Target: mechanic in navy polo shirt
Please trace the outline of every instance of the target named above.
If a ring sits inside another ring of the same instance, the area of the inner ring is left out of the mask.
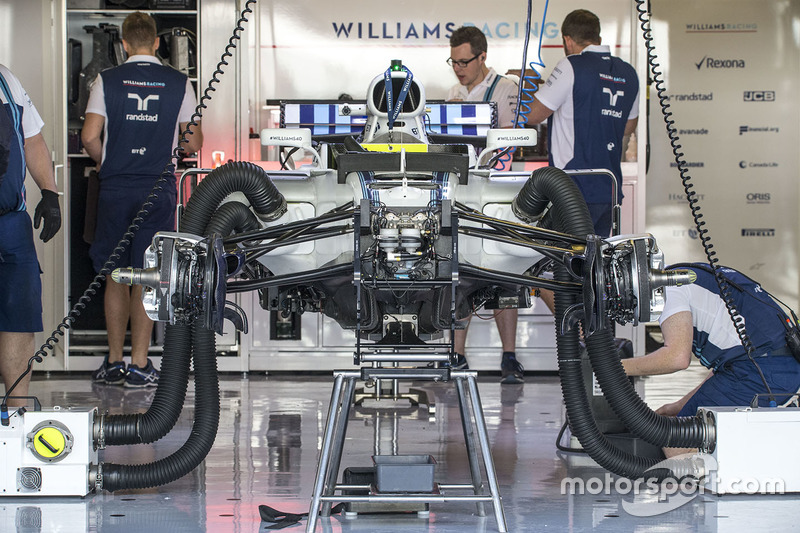
[[[697,274],[695,283],[666,288],[664,309],[659,319],[664,341],[664,346],[645,356],[621,360],[628,376],[656,375],[673,373],[688,367],[693,355],[699,358],[700,363],[711,371],[700,385],[677,401],[660,407],[656,413],[667,416],[694,416],[700,406],[749,406],[756,394],[760,395],[759,405],[769,405],[767,389],[759,373],[759,368],[774,394],[794,394],[800,387],[800,364],[787,344],[784,322],[788,317],[775,300],[755,281],[733,269],[719,267],[754,349],[752,356],[758,367],[750,360],[735,329],[712,270],[707,264],[695,263],[684,265],[673,265],[672,268],[689,268]],[[689,451],[675,448],[664,450],[668,456]],[[775,397],[779,404],[787,399]]]
[[[601,44],[599,19],[594,13],[580,8],[568,14],[562,23],[561,32],[566,57],[557,64],[546,82],[536,91],[527,116],[527,124],[534,125],[548,120],[548,148],[550,165],[564,170],[579,169],[608,169],[617,179],[617,204],[623,200],[621,163],[624,138],[635,131],[638,120],[638,104],[639,86],[637,74],[631,65],[611,55],[609,47]],[[587,203],[596,235],[607,238],[611,233],[613,211],[611,185],[608,181],[595,175],[572,177]],[[540,290],[540,296],[550,310],[554,309],[552,291]]]
[[[125,233],[167,165],[178,142],[179,132],[185,130],[196,105],[196,96],[187,76],[161,63],[155,55],[159,42],[155,21],[147,14],[136,12],[126,17],[122,27],[122,43],[129,57],[125,63],[101,73],[92,86],[81,138],[88,154],[98,163],[100,186],[97,215],[97,229],[90,253],[94,268],[99,271]],[[143,287],[122,285],[107,278],[104,301],[109,351],[101,367],[93,373],[93,381],[136,387],[156,386],[159,376],[148,356],[153,323],[146,315],[141,298]],[[169,178],[132,240],[116,263],[116,267],[143,267],[143,253],[157,231],[174,231],[177,190],[172,165]],[[199,124],[190,129],[187,143],[181,147],[186,154],[198,151],[202,144],[202,133]],[[123,358],[124,339],[129,319],[131,330],[131,363],[126,370]]]
[[[25,178],[28,171],[43,195],[34,212],[34,224],[37,229],[44,220],[40,237],[45,243],[55,236],[61,225],[61,216],[51,155],[41,132],[44,123],[20,82],[5,66],[0,65],[0,371],[7,391],[26,369],[29,358],[34,355],[35,341],[34,333],[43,331],[40,268],[37,257],[30,217],[27,212]],[[30,377],[30,373],[14,388],[13,396],[27,396]],[[18,407],[28,404],[26,400],[9,399],[8,405]]]
[[[611,56],[609,47],[601,44],[599,18],[588,10],[577,10],[568,14],[562,24],[561,31],[566,57],[557,64],[547,81],[535,92],[527,123],[532,125],[548,120],[548,148],[550,165],[564,170],[575,169],[608,169],[615,175],[618,183],[617,202],[622,201],[622,185],[621,160],[623,152],[623,137],[633,133],[637,125],[639,84],[637,74],[631,65],[618,58]],[[612,209],[610,183],[596,176],[573,177],[588,204],[596,234],[606,238],[611,233]]]

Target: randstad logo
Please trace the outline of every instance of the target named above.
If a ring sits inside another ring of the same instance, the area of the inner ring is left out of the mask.
[[[665,95],[666,100],[670,102],[693,102],[700,101],[704,102],[713,101],[713,92],[707,93],[694,93],[676,94]]]
[[[463,23],[435,21],[393,21],[389,22],[379,21],[358,21],[342,22],[330,21],[333,31],[337,39],[399,40],[449,39],[455,29],[460,26],[474,26],[479,27],[488,39],[516,39],[525,37],[525,23],[518,21],[504,21],[479,24],[468,22]],[[543,27],[543,36],[552,39],[559,35],[559,25],[554,22],[546,22]],[[540,23],[531,24],[530,34],[534,37],[540,37]]]

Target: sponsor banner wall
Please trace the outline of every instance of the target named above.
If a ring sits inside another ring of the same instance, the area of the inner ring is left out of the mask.
[[[680,144],[703,217],[720,262],[738,269],[763,283],[766,288],[797,310],[798,301],[798,194],[800,167],[800,111],[796,96],[800,90],[800,52],[796,29],[800,23],[800,3],[789,0],[652,0],[654,45],[658,55]],[[668,141],[655,89],[650,87],[650,157],[647,184],[647,230],[655,235],[669,262],[706,260],[690,211],[672,150]]]
[[[261,71],[259,91],[269,99],[335,99],[344,92],[356,99],[364,99],[369,82],[387,69],[392,59],[401,59],[425,87],[428,99],[445,99],[449,87],[458,82],[452,70],[444,61],[449,57],[449,38],[453,30],[463,25],[473,25],[481,28],[488,37],[487,65],[504,75],[507,69],[521,69],[527,2],[506,0],[496,3],[473,0],[450,1],[436,0],[401,0],[390,2],[296,0],[292,2],[263,2],[258,4],[258,53]],[[628,0],[587,0],[580,2],[550,2],[544,26],[542,20],[545,2],[534,2],[528,61],[536,60],[539,34],[544,34],[542,57],[546,67],[541,71],[546,78],[558,60],[564,57],[560,29],[564,16],[573,9],[584,8],[595,12],[601,20],[603,42],[610,45],[614,53],[626,60],[631,61],[632,3]]]

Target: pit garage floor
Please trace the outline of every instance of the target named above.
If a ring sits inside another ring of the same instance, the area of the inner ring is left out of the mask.
[[[258,506],[262,503],[286,512],[308,512],[332,382],[331,375],[221,375],[221,421],[216,443],[203,465],[184,478],[159,488],[92,495],[80,498],[26,499],[0,498],[0,532],[130,532],[141,533],[254,532],[269,531],[259,517]],[[659,513],[652,516],[633,516],[622,507],[622,501],[634,502],[634,495],[613,489],[595,494],[574,494],[562,494],[562,480],[568,477],[605,480],[606,473],[583,455],[558,452],[554,442],[564,420],[557,376],[527,376],[525,385],[501,386],[497,375],[480,376],[479,385],[509,532],[539,532],[700,531],[704,532],[785,531],[800,529],[798,496],[737,496],[691,495],[683,505],[671,511],[654,496],[636,495],[636,515]],[[436,482],[468,483],[469,473],[454,387],[449,384],[421,384],[435,400],[437,415],[430,420],[426,408],[410,408],[407,402],[365,406],[352,413],[341,467],[370,466],[375,448],[382,454],[430,454],[436,459]],[[498,529],[489,504],[486,517],[477,517],[474,503],[434,503],[427,519],[415,514],[360,514],[353,519],[338,515],[321,519],[317,532],[492,532]],[[90,384],[88,375],[53,375],[38,374],[32,388],[44,406],[96,406],[116,414],[144,411],[152,399],[153,391]],[[109,448],[101,453],[101,461],[128,464],[152,462],[173,452],[186,440],[191,424],[194,394],[190,386],[187,405],[176,428],[157,444]],[[654,406],[676,397],[677,391],[690,390],[701,370],[680,377],[648,378],[646,384]],[[305,531],[305,520],[282,531]],[[797,468],[796,458],[787,458],[787,468]]]

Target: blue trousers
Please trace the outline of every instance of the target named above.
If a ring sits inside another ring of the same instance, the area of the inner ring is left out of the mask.
[[[682,409],[677,416],[695,416],[698,407],[713,406],[749,406],[756,393],[760,395],[759,406],[768,406],[768,400],[765,387],[753,363],[747,357],[727,363],[720,368],[703,384]],[[800,387],[800,364],[790,355],[758,357],[756,359],[773,393],[796,393]],[[783,403],[778,397],[778,404]]]

